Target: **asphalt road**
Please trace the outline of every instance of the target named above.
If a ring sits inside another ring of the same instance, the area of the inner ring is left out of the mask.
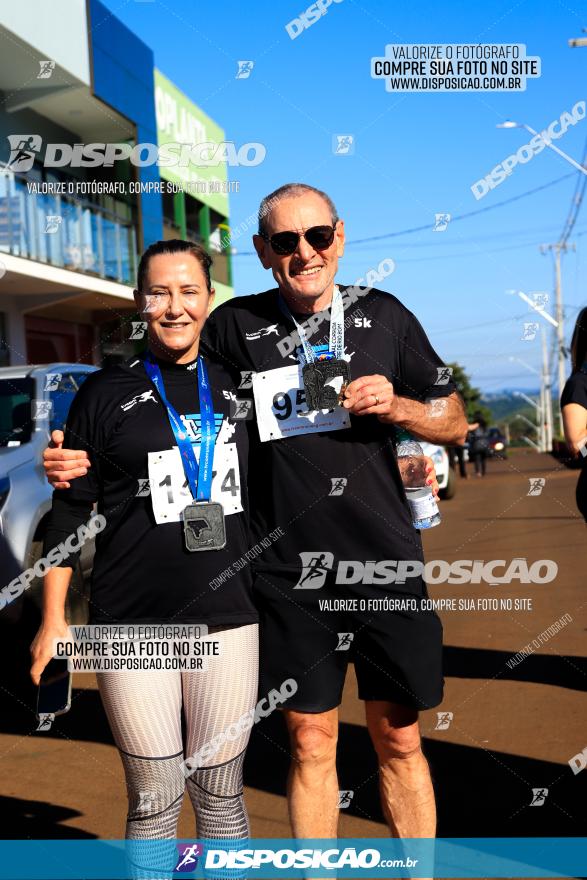
[[[568,762],[587,745],[587,661],[585,653],[586,606],[586,528],[575,509],[574,490],[578,472],[564,469],[548,456],[519,452],[504,462],[490,462],[486,479],[459,480],[456,498],[442,503],[443,524],[424,535],[427,560],[552,559],[558,566],[557,578],[548,584],[440,584],[429,587],[431,597],[466,601],[464,609],[444,611],[446,691],[442,707],[422,714],[421,727],[437,793],[440,836],[584,836],[586,774],[574,774]],[[0,686],[0,801],[2,838],[122,838],[127,804],[122,770],[91,675],[75,675],[72,712],[58,719],[50,733],[35,733],[34,692],[27,680],[27,637],[22,631],[2,629],[2,682]],[[376,837],[388,834],[378,804],[376,767],[351,669],[340,712],[339,769],[340,789],[354,791],[350,806],[341,812],[340,836]],[[255,728],[246,762],[246,794],[254,837],[285,837],[289,835],[284,790],[289,751],[281,717],[276,713]],[[179,837],[194,836],[193,815],[187,797],[180,820]],[[534,639],[539,647],[515,666],[506,662]],[[531,477],[545,479],[540,495],[528,495]],[[542,805],[531,805],[534,789],[549,789]],[[571,616],[557,634],[545,631],[565,615]]]

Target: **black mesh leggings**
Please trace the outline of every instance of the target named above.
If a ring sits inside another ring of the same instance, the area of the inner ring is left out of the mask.
[[[177,823],[186,786],[196,817],[198,839],[243,839],[249,835],[248,818],[243,798],[242,765],[251,729],[238,730],[234,723],[254,707],[257,695],[258,655],[258,625],[245,625],[215,632],[206,637],[220,642],[220,656],[208,658],[206,671],[187,672],[155,670],[110,672],[97,674],[100,694],[125,771],[129,805],[125,837],[131,840],[173,840],[177,835]],[[145,844],[135,850],[136,866],[141,876],[161,876],[174,856],[174,847],[153,844],[151,857]],[[220,748],[186,779],[182,763],[228,729],[229,737],[222,736]],[[185,743],[182,738],[181,716],[183,706],[186,728]],[[128,856],[133,860],[132,848]]]

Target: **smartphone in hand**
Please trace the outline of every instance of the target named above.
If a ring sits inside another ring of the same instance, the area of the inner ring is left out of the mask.
[[[40,722],[37,730],[48,730],[55,717],[69,711],[71,704],[72,677],[65,659],[51,659],[42,674],[37,696],[37,716]]]

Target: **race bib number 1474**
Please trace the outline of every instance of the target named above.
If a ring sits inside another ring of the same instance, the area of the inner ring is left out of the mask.
[[[191,492],[182,466],[180,454],[177,446],[162,452],[149,452],[148,457],[148,467],[151,499],[155,519],[158,524],[180,521],[180,515],[184,508],[193,501]],[[214,457],[211,499],[222,504],[225,515],[242,512],[240,477],[236,443],[216,444]],[[195,447],[196,458],[199,458],[199,448]]]

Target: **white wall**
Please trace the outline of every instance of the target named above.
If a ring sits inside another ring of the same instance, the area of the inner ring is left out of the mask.
[[[7,30],[12,32],[36,49],[47,59],[53,60],[60,66],[87,85],[90,85],[90,71],[86,6],[85,0],[0,0],[0,21]]]
[[[24,325],[24,317],[22,311],[18,308],[14,297],[3,297],[1,309],[6,315],[6,333],[9,351],[9,366],[17,366],[27,363],[26,350],[26,337]]]

